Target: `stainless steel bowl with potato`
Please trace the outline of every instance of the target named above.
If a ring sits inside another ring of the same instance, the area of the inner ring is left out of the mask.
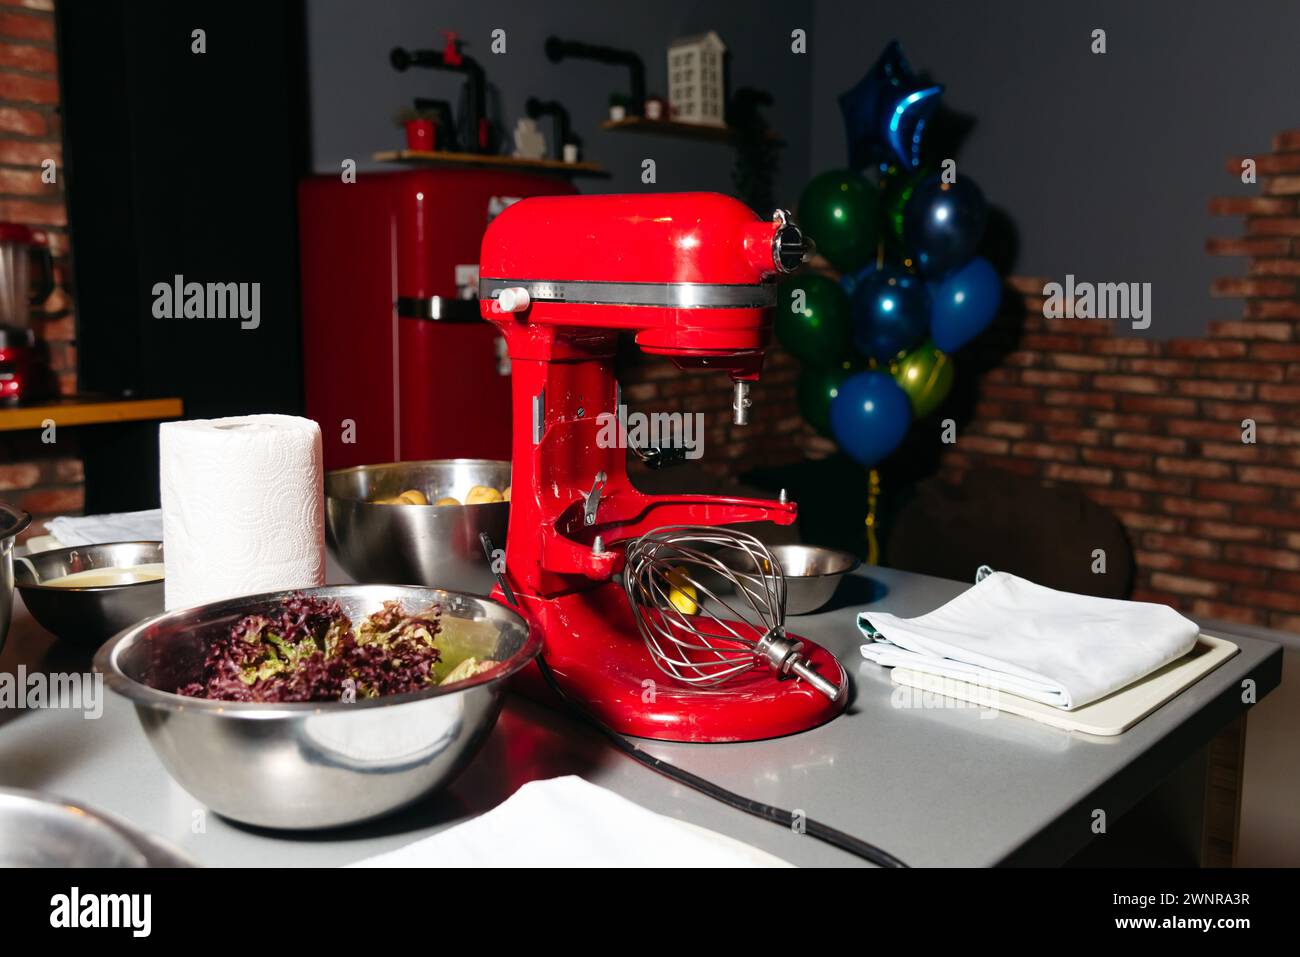
[[[861,563],[857,557],[849,553],[822,547],[800,544],[770,545],[770,551],[779,563],[786,582],[786,615],[810,614],[827,605],[843,578],[858,568]],[[729,553],[720,560],[737,571],[753,574],[756,570],[753,561],[740,552]]]
[[[357,582],[421,585],[487,596],[496,582],[479,540],[485,531],[496,548],[504,548],[509,514],[510,462],[476,459],[448,459],[361,466],[328,472],[325,481],[327,541],[338,562]]]

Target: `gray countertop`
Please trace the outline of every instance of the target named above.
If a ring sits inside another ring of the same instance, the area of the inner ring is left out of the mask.
[[[1280,681],[1281,649],[1271,642],[1214,630],[1240,645],[1240,653],[1120,737],[1098,738],[1054,729],[1023,718],[967,708],[902,709],[892,705],[889,672],[861,659],[854,617],[865,606],[910,617],[929,611],[965,589],[965,584],[871,567],[846,580],[827,611],[790,620],[789,629],[821,643],[842,658],[855,682],[855,695],[847,713],[818,729],[774,741],[720,745],[645,743],[647,751],[747,796],[796,810],[876,844],[915,866],[1061,863],[1089,842],[1094,808],[1115,817],[1128,810],[1242,710],[1240,682],[1253,677],[1261,698]],[[73,710],[0,710],[0,785],[44,790],[117,814],[209,865],[340,865],[388,851],[497,805],[527,780],[574,773],[654,810],[718,831],[800,865],[847,865],[861,862],[844,852],[730,809],[642,767],[566,716],[512,695],[485,749],[447,792],[389,818],[350,829],[305,835],[255,831],[203,813],[202,805],[174,784],[155,757],[127,703],[106,692],[103,715],[94,721]],[[87,671],[90,655],[55,644],[18,603],[8,645],[0,656],[0,670]]]

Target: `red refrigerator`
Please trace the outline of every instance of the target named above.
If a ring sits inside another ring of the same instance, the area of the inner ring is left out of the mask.
[[[480,244],[489,220],[515,200],[529,196],[573,193],[572,185],[557,177],[525,173],[450,168],[358,174],[352,184],[330,175],[310,177],[300,185],[299,203],[306,412],[322,426],[325,468],[432,458],[510,458],[511,436],[509,363],[495,328],[480,318],[476,298]]]

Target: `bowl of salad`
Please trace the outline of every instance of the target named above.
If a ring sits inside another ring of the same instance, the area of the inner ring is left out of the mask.
[[[449,783],[473,758],[493,728],[501,707],[505,681],[532,661],[540,649],[540,638],[516,612],[482,597],[427,587],[346,584],[236,598],[158,615],[124,630],[99,649],[94,662],[110,689],[132,702],[146,736],[165,768],[184,789],[226,818],[260,827],[301,830],[343,826],[381,816],[424,798]]]

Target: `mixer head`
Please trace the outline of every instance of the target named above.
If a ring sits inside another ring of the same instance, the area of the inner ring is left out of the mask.
[[[627,543],[624,586],[638,629],[655,664],[664,672],[685,683],[697,686],[719,685],[763,663],[778,674],[799,676],[834,701],[841,695],[841,688],[811,668],[802,652],[803,644],[785,636],[785,579],[778,560],[763,543],[750,534],[726,528],[681,525],[662,528]]]
[[[727,371],[735,382],[733,404],[737,424],[745,424],[749,408],[748,387],[758,377],[771,329],[770,307],[776,302],[775,278],[798,269],[812,254],[812,243],[783,209],[764,221],[738,200],[712,193],[533,197],[514,204],[493,221],[485,235],[481,260],[480,296],[486,317],[499,325],[515,353],[537,356],[544,339],[536,333],[539,327],[556,329],[552,359],[561,342],[584,352],[594,348],[593,330],[630,330],[642,351],[667,357],[684,370]]]

